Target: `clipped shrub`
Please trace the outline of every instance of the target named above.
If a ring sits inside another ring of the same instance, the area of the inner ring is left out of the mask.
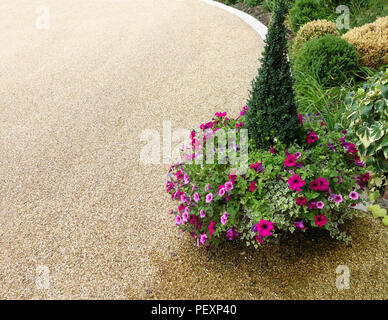
[[[243,146],[241,135],[246,124],[244,112],[245,108],[237,119],[228,119],[225,113],[217,113],[212,121],[201,125],[201,129],[193,130],[190,135],[192,147],[187,146],[182,153],[181,160],[170,167],[166,184],[166,190],[176,205],[170,212],[174,217],[175,223],[181,232],[191,235],[198,246],[212,246],[224,241],[239,240],[249,245],[258,246],[287,233],[302,232],[310,228],[325,229],[335,239],[349,241],[349,237],[339,226],[358,212],[350,207],[362,202],[359,193],[368,182],[369,176],[359,158],[356,147],[340,132],[328,131],[320,115],[310,116],[299,115],[300,125],[306,133],[302,142],[287,147],[279,142],[269,149],[258,150],[249,145],[248,162],[244,171],[242,162],[237,169],[233,160],[235,150],[239,151]],[[228,148],[218,140],[218,146],[207,147],[210,140],[224,131],[234,132],[235,136],[225,135],[224,141],[228,141]],[[203,159],[216,159],[209,163]]]
[[[323,19],[321,20],[315,20],[307,23],[300,28],[295,37],[293,45],[293,53],[295,54],[301,46],[305,43],[310,40],[315,39],[328,34],[339,36],[340,34],[336,28],[335,23]]]
[[[356,146],[357,145],[361,155],[367,158],[367,164],[373,165],[376,172],[388,176],[388,81],[388,67],[384,72],[380,71],[374,76],[369,79],[362,87],[355,91],[349,93],[345,101],[347,107],[346,120],[350,121],[349,128],[349,133],[353,133],[357,138]]]
[[[295,75],[297,78],[302,74],[309,74],[314,77],[325,86],[337,85],[342,83],[351,76],[353,70],[357,70],[359,66],[357,54],[355,48],[342,38],[332,35],[325,35],[325,36],[306,42],[298,51],[294,58],[294,67]]]
[[[324,7],[322,0],[296,0],[294,5],[290,11],[289,17],[292,30],[295,34],[299,29],[300,27],[309,22],[314,20],[323,19],[327,18],[328,14]]]
[[[284,23],[284,18],[288,8],[284,0],[281,0],[275,10],[272,22],[269,27],[266,39],[266,43],[261,61],[261,65],[256,78],[252,83],[252,89],[247,104],[249,109],[247,115],[247,125],[249,132],[249,136],[258,148],[267,148],[273,143],[272,136],[276,136],[282,143],[289,144],[299,137],[300,133],[297,125],[298,119],[293,87],[293,79],[291,75],[290,65],[287,56],[287,50],[286,29]]]
[[[374,22],[350,30],[342,36],[345,39],[355,47],[358,55],[360,64],[366,66],[373,67],[377,67],[388,63],[388,16],[379,18]]]

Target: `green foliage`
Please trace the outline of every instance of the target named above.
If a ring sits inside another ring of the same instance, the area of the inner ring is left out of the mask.
[[[234,4],[235,4],[240,1],[236,0],[225,0],[225,4],[229,5]]]
[[[310,40],[303,45],[294,57],[294,70],[297,77],[301,73],[310,75],[318,79],[325,86],[331,86],[343,83],[345,81],[350,77],[351,77],[353,72],[359,70],[358,57],[355,48],[342,38],[332,35],[326,35],[317,39]]]
[[[263,0],[243,0],[244,4],[248,5],[248,6],[252,7],[262,4]]]
[[[374,22],[378,17],[383,17],[388,15],[388,2],[383,0],[350,0],[348,4],[345,4],[349,7],[351,19],[350,20],[350,27],[352,28],[361,26],[365,24]]]
[[[276,136],[279,140],[287,145],[291,143],[300,136],[300,131],[297,125],[298,121],[293,86],[293,81],[290,70],[290,65],[287,56],[287,50],[286,29],[284,23],[284,17],[287,11],[287,6],[284,0],[281,0],[276,10],[271,24],[268,30],[265,47],[258,75],[252,83],[252,88],[247,105],[249,109],[247,115],[247,125],[250,136],[258,148],[268,148],[273,142],[271,137]]]
[[[320,83],[319,79],[309,74],[300,72],[295,74],[297,79],[295,85],[296,99],[298,103],[298,112],[304,114],[313,113],[311,114],[319,113],[322,115],[329,130],[341,129],[341,122],[345,108],[344,100],[348,92],[347,90],[347,86],[326,88]]]
[[[349,123],[350,128],[349,133],[353,133],[358,138],[357,145],[361,155],[368,158],[367,163],[373,165],[376,172],[387,174],[388,170],[388,77],[388,67],[385,71],[381,71],[367,81],[362,87],[355,91],[349,93],[345,101],[347,108],[346,119]]]
[[[294,33],[298,31],[301,26],[311,21],[320,19],[324,19],[328,17],[328,13],[323,4],[322,0],[296,0],[294,5],[290,11],[290,19],[291,27]]]
[[[385,209],[381,207],[377,204],[373,204],[375,205],[369,205],[368,207],[368,211],[372,213],[372,215],[375,219],[382,218],[382,221],[385,226],[388,226],[388,217],[386,209]]]

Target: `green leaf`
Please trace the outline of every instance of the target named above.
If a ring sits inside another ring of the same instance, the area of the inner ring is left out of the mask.
[[[384,226],[388,226],[388,215],[386,215],[383,219],[382,221],[384,225]]]
[[[376,218],[384,217],[385,216],[387,212],[386,209],[381,208],[379,205],[369,205],[367,210],[371,212],[373,217]]]
[[[381,85],[380,87],[382,95],[383,95],[384,99],[388,99],[388,85]]]

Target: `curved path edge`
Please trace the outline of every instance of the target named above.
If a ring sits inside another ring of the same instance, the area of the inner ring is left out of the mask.
[[[264,40],[265,40],[267,32],[267,27],[262,23],[258,20],[252,16],[242,11],[222,3],[211,0],[201,0],[199,1],[204,2],[222,9],[231,13],[232,14],[237,16],[251,27],[255,32],[259,34],[263,41]]]

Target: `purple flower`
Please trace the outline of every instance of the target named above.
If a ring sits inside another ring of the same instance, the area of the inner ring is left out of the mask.
[[[294,223],[295,227],[299,228],[299,229],[303,230],[305,229],[304,220],[300,220],[302,221],[295,221]]]
[[[340,203],[344,200],[343,199],[342,195],[338,194],[334,194],[332,197],[334,201],[334,202],[339,203]]]
[[[226,233],[226,237],[230,240],[232,240],[235,238],[233,237],[238,237],[239,234],[238,233],[236,229],[237,228],[231,228],[229,229],[228,229]]]

